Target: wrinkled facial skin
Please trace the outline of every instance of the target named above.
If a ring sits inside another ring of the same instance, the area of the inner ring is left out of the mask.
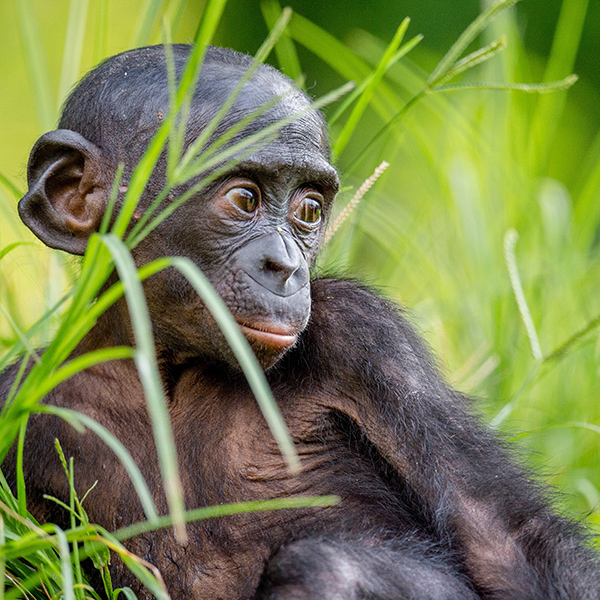
[[[270,368],[294,345],[310,318],[310,268],[317,255],[338,184],[335,171],[324,154],[321,141],[324,136],[320,120],[310,116],[286,126],[278,139],[238,164],[224,176],[189,200],[157,234],[168,239],[169,251],[190,258],[205,274],[225,302],[264,368]],[[181,356],[178,360],[190,360],[197,356],[216,358],[236,367],[237,363],[224,337],[191,286],[177,273],[169,271],[158,285],[155,278],[147,285],[161,295],[150,305],[159,308],[152,317],[159,338],[165,335],[171,348],[178,348]],[[146,262],[154,252],[146,242],[137,254]],[[285,110],[298,110],[293,104]]]

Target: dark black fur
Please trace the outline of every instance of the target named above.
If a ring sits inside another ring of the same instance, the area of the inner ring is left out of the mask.
[[[226,343],[204,306],[179,274],[165,271],[146,283],[161,371],[167,391],[187,508],[294,495],[338,494],[342,501],[335,507],[245,514],[189,524],[190,544],[179,546],[169,529],[139,536],[127,544],[131,550],[159,567],[173,598],[218,599],[434,599],[579,600],[600,598],[600,569],[577,524],[557,516],[506,447],[471,414],[467,400],[444,384],[419,340],[396,308],[356,283],[333,279],[308,280],[308,268],[316,256],[337,185],[321,116],[312,112],[283,130],[279,139],[256,153],[187,203],[133,252],[138,265],[165,254],[187,256],[199,264],[226,301],[260,359],[301,458],[303,469],[296,477],[289,472]],[[67,102],[59,130],[40,138],[29,164],[30,191],[19,207],[25,222],[49,245],[75,253],[83,252],[90,234],[98,228],[117,163],[125,161],[125,181],[169,107],[163,51],[158,46],[113,57],[85,78]],[[54,417],[31,417],[25,448],[25,463],[30,509],[38,518],[66,524],[66,515],[42,497],[47,493],[68,502],[68,486],[52,444],[56,436],[74,462],[79,493],[100,481],[85,503],[90,519],[112,530],[143,519],[143,511],[122,465],[90,432],[79,434]],[[132,361],[96,365],[49,393],[46,402],[79,410],[94,417],[125,443],[150,486],[160,511],[167,511],[140,380]],[[188,139],[196,137],[247,67],[250,59],[230,51],[211,49],[193,103]],[[261,67],[238,99],[219,132],[283,90],[285,98],[249,128],[245,135],[305,106],[307,99],[273,68]],[[110,309],[75,353],[133,341],[124,303]],[[298,222],[295,205],[318,198],[325,217],[314,223]],[[231,190],[254,190],[260,197],[259,209],[243,210],[231,202]],[[140,206],[147,207],[164,182],[164,162],[160,162]],[[117,585],[128,585],[145,594],[121,563],[115,560],[111,568]],[[6,397],[16,371],[15,366],[0,376],[0,399]],[[189,48],[175,46],[176,67],[180,73]],[[2,468],[14,486],[14,457],[10,455]]]

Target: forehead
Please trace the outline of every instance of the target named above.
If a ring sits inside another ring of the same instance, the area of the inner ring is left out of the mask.
[[[274,126],[279,133],[279,140],[292,141],[296,138],[306,141],[328,157],[329,151],[328,136],[324,120],[318,112],[311,109],[311,100],[288,79],[273,68],[259,70],[239,89],[237,85],[246,72],[236,70],[225,77],[218,77],[213,64],[203,69],[193,101],[189,124],[192,130],[199,134],[207,127],[212,119],[218,116],[219,123],[212,137],[217,137],[231,131],[236,131],[236,137],[247,137],[267,128],[274,134]],[[226,115],[222,114],[225,106],[227,106]]]
[[[272,175],[295,173],[300,179],[324,182],[330,187],[337,187],[337,173],[330,163],[330,151],[326,126],[321,114],[311,109],[311,101],[286,78],[274,70],[265,73],[258,72],[243,86],[226,115],[222,117],[208,144],[219,144],[219,137],[233,135],[222,147],[229,148],[238,144],[237,157],[240,161],[239,170],[248,170],[259,174]],[[204,132],[211,119],[218,115],[230,92],[212,87],[206,96],[200,92],[194,99],[190,129],[193,134],[190,143]]]
[[[312,135],[302,123],[295,123],[290,127],[283,130],[277,139],[255,151],[248,157],[242,158],[239,165],[241,169],[248,170],[261,175],[307,182],[308,181],[319,182],[328,187],[338,189],[338,177],[335,168],[330,164],[328,152],[320,145],[318,137]]]

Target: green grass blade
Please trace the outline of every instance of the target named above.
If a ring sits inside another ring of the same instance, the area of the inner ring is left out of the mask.
[[[500,39],[493,42],[488,45],[473,52],[459,61],[434,83],[434,85],[441,85],[462,73],[488,60],[506,48],[507,44],[506,36],[502,36]]]
[[[20,426],[17,448],[16,475],[17,483],[17,493],[18,511],[20,515],[26,515],[27,513],[26,489],[23,465],[24,446],[27,423],[27,417],[22,422]]]
[[[64,306],[64,305],[71,295],[72,294],[67,294],[54,306],[47,310],[41,318],[25,332],[25,338],[29,341],[40,329],[46,325],[49,319],[53,317],[60,308]],[[9,350],[0,360],[0,372],[2,372],[25,348],[20,341],[12,345]]]
[[[135,358],[135,352],[133,348],[122,346],[118,347],[104,348],[86,353],[67,362],[41,383],[35,390],[36,401],[40,400],[53,389],[71,377],[82,371],[95,365],[114,360],[120,360],[130,358]]]
[[[24,348],[27,350],[36,362],[41,363],[40,358],[27,337],[27,336],[18,325],[12,317],[10,313],[6,310],[2,304],[0,304],[0,312],[4,317],[10,326],[16,334]]]
[[[373,174],[362,184],[348,204],[344,208],[332,224],[328,226],[323,237],[322,246],[326,245],[350,215],[364,196],[377,181],[389,166],[389,162],[383,161],[375,170]]]
[[[499,13],[516,4],[520,0],[500,0],[493,4],[477,17],[465,30],[444,56],[439,62],[429,77],[427,81],[429,85],[433,85],[449,71],[455,64],[459,57],[466,48],[485,27],[497,17]]]
[[[256,71],[260,64],[264,61],[283,32],[289,22],[291,14],[291,9],[284,9],[279,19],[259,49],[254,60],[230,94],[225,102],[198,137],[190,146],[186,152],[177,170],[175,177],[177,182],[181,182],[181,175],[195,158],[204,146],[233,105],[245,85]]]
[[[4,599],[5,589],[6,567],[6,560],[3,553],[0,553],[0,599]],[[4,519],[0,513],[0,547],[4,546],[6,542],[5,530],[4,525]]]
[[[516,260],[515,249],[518,238],[518,233],[513,229],[507,231],[504,242],[505,255],[505,259],[513,291],[521,317],[525,326],[529,340],[532,355],[537,362],[542,362],[544,358],[537,333],[529,307],[525,296]]]
[[[0,184],[6,187],[15,198],[15,199],[19,200],[24,194],[11,180],[9,177],[0,172]]]
[[[97,65],[101,60],[107,56],[109,23],[109,14],[108,12],[109,0],[96,0],[96,14],[94,18],[95,27],[94,42],[94,49],[92,57],[92,61],[94,65]]]
[[[180,159],[184,143],[187,122],[189,117],[189,111],[184,114],[182,114],[169,132],[167,148],[167,187],[174,178],[174,173]],[[173,106],[176,102],[177,88],[177,77],[171,37],[167,24],[163,22],[163,42],[167,75],[167,79],[169,95],[169,104]],[[144,213],[149,213],[147,209]],[[139,226],[139,221],[135,226]]]
[[[70,5],[65,40],[61,73],[58,94],[57,106],[61,106],[71,88],[79,78],[86,24],[88,7],[89,0],[71,0]]]
[[[573,71],[585,21],[589,0],[563,0],[560,14],[553,42],[550,56],[544,76],[544,81],[548,81],[562,76]],[[566,100],[566,94],[558,94],[539,99],[531,130],[532,155],[537,157],[537,167],[542,169],[546,165],[550,148],[563,112]]]
[[[332,126],[363,92],[373,79],[376,72],[372,72],[369,76],[362,81],[344,101],[340,106],[328,120],[329,125]],[[412,50],[416,45],[422,41],[423,36],[419,34],[413,38],[398,50],[389,62],[387,66],[386,71]]]
[[[158,130],[140,161],[136,167],[128,184],[128,187],[120,210],[111,231],[115,236],[122,238],[131,220],[160,155],[163,149],[173,123],[174,119],[172,118],[166,120]]]
[[[39,131],[47,131],[53,129],[56,117],[56,106],[53,102],[49,72],[34,11],[30,0],[14,0],[17,8],[22,37],[24,41],[27,59],[28,73],[30,73],[32,87],[35,91],[35,102]]]
[[[292,38],[307,48],[328,64],[345,78],[349,80],[361,80],[369,75],[371,69],[364,61],[333,36],[312,22],[296,13],[290,18],[289,29]]]
[[[56,539],[59,551],[62,577],[62,588],[64,600],[74,600],[75,596],[74,597],[73,585],[74,581],[68,540],[63,530],[55,526],[55,531]]]
[[[204,48],[211,42],[228,0],[209,0],[206,6],[194,38],[196,45]],[[190,74],[195,67],[199,65],[191,65]]]
[[[135,362],[146,397],[168,505],[174,521],[176,534],[181,541],[186,539],[183,517],[184,512],[183,493],[180,478],[169,413],[159,372],[150,318],[140,279],[131,254],[122,241],[114,235],[110,234],[102,237],[103,242],[111,252],[120,278],[124,285],[126,298],[136,342]]]
[[[195,42],[187,62],[178,87],[175,102],[170,108],[169,114],[157,131],[151,143],[136,167],[129,183],[128,190],[123,200],[123,204],[112,230],[117,237],[122,238],[130,222],[136,207],[161,153],[171,130],[175,124],[176,118],[184,103],[191,99],[199,74],[206,48],[212,38],[225,6],[227,0],[209,0],[204,15],[197,32]]]
[[[157,600],[172,600],[165,587],[159,571],[149,563],[141,563],[139,558],[133,555],[120,545],[110,544],[110,549],[117,552],[125,565],[133,574],[150,592]],[[104,539],[115,539],[105,532]],[[149,569],[153,569],[155,574],[151,573]]]
[[[18,241],[20,242],[15,242],[11,244],[0,250],[0,261],[5,257],[13,250],[21,246],[37,246],[37,244],[33,242]]]
[[[53,347],[55,342],[51,346],[46,352],[44,356],[44,361],[51,360],[60,363],[69,355],[72,350],[83,337],[94,325],[100,316],[122,296],[124,291],[122,282],[117,282],[99,297],[87,310],[83,312],[80,318],[73,322],[69,328],[65,329],[61,339],[58,340],[58,347],[54,349],[54,353],[48,358],[48,354]],[[138,275],[141,281],[169,266],[168,259],[159,259],[146,265],[139,270]],[[47,376],[49,375],[43,375],[42,380]],[[56,357],[65,357],[58,359]]]
[[[447,92],[451,92],[465,90],[487,90],[510,91],[518,91],[528,93],[543,94],[547,94],[570,88],[579,78],[575,75],[571,75],[559,81],[544,83],[513,83],[491,82],[480,82],[451,84],[436,86],[427,91],[428,93]]]
[[[556,31],[553,42],[550,56],[543,81],[555,79],[573,70],[584,26],[589,3],[589,0],[563,0]]]
[[[370,76],[374,68],[333,36],[310,21],[294,12],[289,25],[289,31],[294,40],[304,46],[347,80],[361,82]],[[397,92],[389,87],[383,80],[378,87],[372,101],[373,108],[385,119],[401,108],[402,104],[398,97]]]
[[[102,425],[87,415],[72,410],[49,405],[44,405],[39,408],[39,412],[43,414],[51,414],[61,418],[80,431],[84,426],[92,431],[105,442],[108,447],[112,450],[126,470],[139,498],[146,516],[150,522],[155,522],[158,518],[151,493],[137,465],[123,444],[109,431]]]
[[[374,144],[394,126],[403,119],[403,118],[413,106],[417,104],[426,94],[426,88],[424,88],[416,94],[395,114],[375,133],[357,154],[348,164],[345,169],[347,173],[351,173],[367,154]]]
[[[188,3],[188,0],[179,0],[176,2],[171,2],[168,8],[168,20],[171,24],[171,36],[174,36],[178,29]]]
[[[117,600],[119,595],[122,594],[125,596],[126,600],[138,600],[136,595],[135,594],[130,588],[126,587],[122,588],[119,588],[114,591],[114,595],[112,596],[112,600]]]
[[[102,220],[99,230],[100,235],[108,232],[109,227],[116,203],[116,201],[125,165],[123,163],[119,163],[116,171],[108,201]]]
[[[291,471],[296,474],[300,469],[300,463],[288,430],[285,424],[270,390],[263,372],[247,342],[224,302],[201,271],[187,258],[171,258],[172,265],[176,268],[188,279],[212,314],[236,357],[243,371],[282,453]]]
[[[363,114],[371,100],[374,93],[375,89],[380,82],[394,57],[403,39],[410,22],[410,18],[405,18],[398,28],[392,40],[386,49],[369,82],[360,96],[342,130],[335,141],[333,148],[333,155],[338,156],[342,153]]]
[[[0,413],[0,419],[8,408],[8,407],[12,402],[17,392],[22,380],[29,362],[30,356],[29,354],[26,354],[21,360],[17,373],[6,398],[5,397],[5,402]]]
[[[581,191],[576,195],[577,201],[574,207],[574,227],[578,233],[577,240],[577,245],[587,253],[595,246],[598,227],[600,220],[600,203],[598,199],[600,195],[600,161],[598,157],[600,153],[600,130],[596,135],[595,143],[591,146],[587,165],[579,171]]]
[[[586,337],[597,328],[600,326],[600,315],[598,315],[589,321],[586,326],[575,333],[564,342],[557,348],[544,358],[544,362],[550,362],[564,357],[568,355],[571,349],[581,342]]]
[[[301,118],[308,113],[319,110],[329,104],[336,101],[354,88],[354,82],[349,82],[344,85],[332,91],[313,102],[306,108],[263,128],[255,133],[245,137],[241,140],[208,159],[194,162],[181,176],[180,182],[189,180],[203,172],[223,163],[228,160],[235,159],[235,155],[250,149],[257,150],[271,140],[287,125]]]
[[[206,6],[195,36],[194,46],[183,73],[178,90],[175,110],[178,111],[184,101],[191,102],[191,97],[199,76],[206,49],[211,42],[228,0],[209,0]]]
[[[304,77],[298,56],[292,39],[287,31],[283,31],[275,46],[275,50],[280,69],[289,77],[294,80],[299,87],[303,87]],[[268,28],[273,29],[277,21],[281,16],[282,10],[278,0],[263,0],[260,5],[262,13]]]
[[[272,99],[266,102],[256,109],[235,123],[216,139],[194,159],[194,163],[201,164],[211,156],[216,154],[216,152],[242,131],[255,120],[284,99],[287,96],[283,95]],[[185,174],[180,179],[185,180]]]
[[[234,503],[200,508],[186,511],[185,516],[186,523],[211,518],[216,518],[245,513],[277,510],[335,506],[341,501],[338,496],[329,495],[316,497],[296,497]],[[147,522],[138,523],[116,531],[113,535],[120,541],[124,541],[142,533],[170,526],[173,522],[170,516],[164,516],[151,523]]]
[[[79,323],[89,321],[90,306],[94,303],[97,294],[113,270],[110,254],[106,248],[100,244],[98,235],[92,235],[89,242],[87,251],[84,257],[80,275],[73,293],[73,300],[54,339],[47,349],[45,355],[45,361],[50,371],[66,359],[86,332],[82,332]]]
[[[145,0],[144,5],[140,12],[140,16],[138,19],[130,45],[131,47],[135,48],[145,46],[149,44],[151,33],[161,7],[163,0]]]

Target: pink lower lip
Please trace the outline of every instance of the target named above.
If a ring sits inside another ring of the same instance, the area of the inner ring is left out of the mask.
[[[250,340],[256,341],[265,346],[276,349],[284,349],[294,344],[297,340],[299,334],[291,333],[291,328],[286,328],[282,326],[268,325],[251,326],[240,323],[238,323],[243,334]]]

